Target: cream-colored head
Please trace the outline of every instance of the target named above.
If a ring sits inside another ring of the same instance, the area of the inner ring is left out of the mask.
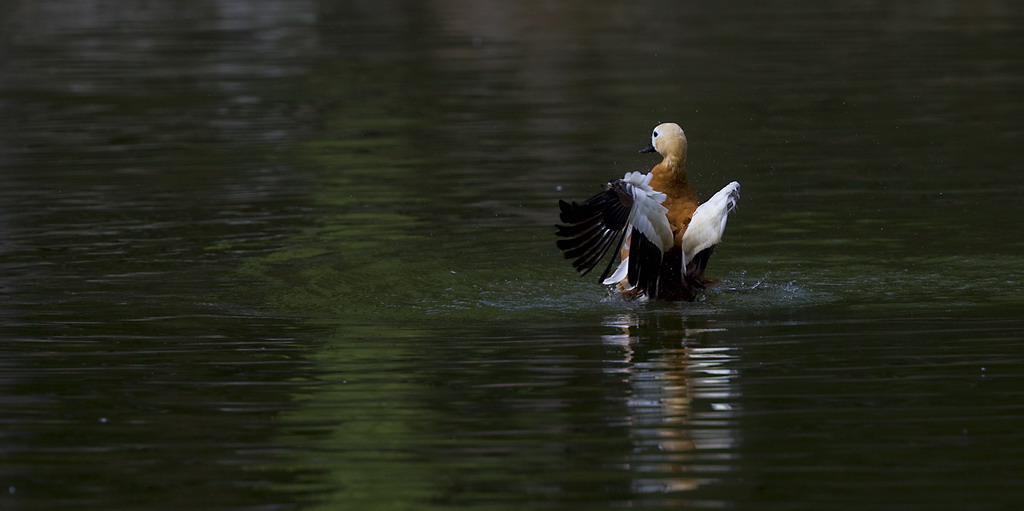
[[[687,147],[687,140],[685,134],[680,126],[674,123],[662,123],[655,127],[652,133],[651,140],[651,144],[640,152],[656,152],[663,156],[666,160],[677,160],[680,164],[685,162]]]

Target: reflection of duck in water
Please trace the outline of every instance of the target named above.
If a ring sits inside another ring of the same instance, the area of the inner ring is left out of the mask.
[[[688,180],[685,167],[687,142],[684,132],[676,123],[663,123],[654,128],[651,145],[640,152],[658,152],[664,159],[647,174],[629,172],[621,179],[609,181],[605,189],[582,203],[560,201],[560,219],[567,225],[558,225],[557,235],[564,237],[557,244],[582,277],[591,271],[616,242],[621,246],[621,262],[615,272],[611,273],[612,259],[602,273],[600,281],[606,284],[619,284],[619,289],[628,296],[692,301],[710,282],[703,276],[710,256],[722,237],[729,212],[735,208],[740,186],[734,180],[700,206],[695,192]]]
[[[638,493],[664,493],[693,490],[722,477],[721,471],[729,469],[720,461],[735,457],[737,442],[735,403],[739,396],[735,348],[722,344],[724,328],[719,328],[714,318],[665,314],[639,316],[629,313],[607,317],[603,325],[616,328],[618,333],[601,336],[607,345],[621,347],[621,361],[612,350],[608,352],[609,372],[623,376],[629,387],[625,416],[611,419],[628,425],[632,445],[624,464],[631,473],[633,490]]]

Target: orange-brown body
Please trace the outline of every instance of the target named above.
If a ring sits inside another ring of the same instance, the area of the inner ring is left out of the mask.
[[[667,158],[652,169],[653,176],[650,185],[656,190],[666,194],[667,198],[663,204],[668,210],[667,217],[671,226],[674,238],[673,248],[681,248],[681,241],[684,233],[699,203],[696,192],[687,179],[684,160],[678,160],[670,163]]]

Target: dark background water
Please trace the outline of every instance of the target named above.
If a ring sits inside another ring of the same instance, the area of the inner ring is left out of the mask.
[[[680,4],[676,2],[319,2],[315,1],[79,2],[25,0],[4,4],[0,32],[0,509],[472,509],[678,507],[749,509],[1017,509],[1024,504],[1024,253],[1021,157],[1024,153],[1024,7],[1001,1]],[[744,194],[709,271],[724,281],[697,304],[635,304],[607,298],[601,285],[575,277],[552,243],[557,198],[586,198],[602,181],[655,163],[638,153],[652,126],[677,121],[688,131],[692,180],[705,196],[736,178]]]

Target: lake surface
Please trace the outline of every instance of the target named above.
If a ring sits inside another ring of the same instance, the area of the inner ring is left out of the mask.
[[[0,509],[94,509],[679,509],[1018,509],[1024,506],[1024,100],[1024,7],[1014,2],[847,3],[841,7],[795,2],[681,6],[674,2],[318,2],[314,1],[78,2],[15,0],[0,20]],[[553,244],[558,199],[584,199],[606,180],[656,163],[638,152],[655,123],[678,121],[689,135],[691,177],[705,198],[734,178],[743,184],[743,195],[708,271],[723,282],[696,303],[630,303],[612,297],[590,278],[579,280]]]

